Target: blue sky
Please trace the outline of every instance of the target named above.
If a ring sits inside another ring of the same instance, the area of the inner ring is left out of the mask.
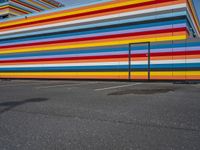
[[[59,1],[66,5],[67,6],[72,6],[80,4],[88,3],[93,2],[98,2],[102,0],[56,0]],[[196,8],[199,18],[200,21],[200,0],[193,0],[195,4]]]
[[[197,13],[198,13],[199,21],[200,19],[200,0],[193,0],[195,4]]]

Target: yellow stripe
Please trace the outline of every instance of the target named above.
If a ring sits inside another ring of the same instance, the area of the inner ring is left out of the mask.
[[[167,72],[169,71],[163,71],[165,72],[159,71],[151,71],[150,74],[152,76],[172,76],[173,71],[172,73],[172,71]]]
[[[45,19],[49,19],[52,18],[65,16],[72,15],[80,13],[90,12],[92,11],[104,9],[115,7],[128,5],[131,4],[135,4],[145,2],[152,1],[154,0],[128,0],[130,1],[126,1],[113,4],[104,5],[97,7],[95,7],[87,9],[83,9],[75,11],[70,11],[62,13],[57,14],[49,13],[49,15],[47,16],[43,16],[31,17],[27,20],[22,20],[16,21],[18,20],[5,22],[0,24],[0,27],[3,27],[11,25],[15,25],[20,23],[24,23],[36,21]]]
[[[186,75],[189,76],[187,75],[192,76],[196,76],[200,75],[200,71],[186,71]]]
[[[12,76],[43,76],[47,77],[54,76],[128,76],[129,73],[127,72],[0,72],[0,79],[1,77]],[[168,72],[156,71],[158,72],[153,71],[149,74],[152,76],[185,76],[185,75],[190,76],[198,76],[200,75],[200,71],[178,71]],[[147,72],[131,72],[131,75],[139,76],[143,76],[147,75]],[[172,74],[173,72],[173,75]]]
[[[148,74],[148,72],[146,71],[139,71],[141,72],[132,71],[131,74],[131,76],[147,76]]]
[[[179,40],[185,39],[187,38],[186,35],[182,35],[178,36],[172,36],[157,38],[138,39],[130,40],[132,39],[128,40],[115,41],[107,42],[101,42],[81,44],[76,44],[63,46],[55,45],[57,46],[43,47],[28,48],[14,49],[6,51],[0,51],[0,55],[1,54],[18,53],[23,52],[43,51],[58,50],[64,49],[79,48],[93,47],[104,46],[120,45],[132,43],[147,42],[157,42],[162,41]]]
[[[9,13],[9,9],[3,9],[5,10],[0,10],[0,15],[3,15]]]

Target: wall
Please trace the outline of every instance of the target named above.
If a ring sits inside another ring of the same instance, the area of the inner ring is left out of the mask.
[[[124,1],[120,1],[109,2],[67,10],[34,16],[23,19],[11,20],[0,24],[0,78],[55,78],[108,79],[128,79],[130,76],[129,47],[130,43],[150,42],[152,54],[154,51],[154,45],[164,41],[169,41],[184,40],[189,37],[189,30],[192,26],[187,18],[188,16],[186,9],[187,5],[185,0],[158,0]],[[168,71],[167,75],[158,76],[159,73],[152,69],[151,79],[163,79],[168,78],[175,79],[174,74],[176,74],[171,61]],[[167,56],[163,60],[162,57],[156,59],[163,61],[165,60],[174,61],[173,57],[173,45],[169,50],[172,54]],[[142,75],[140,70],[137,74],[139,80]],[[155,62],[151,60],[152,65]],[[153,69],[154,65],[149,67]],[[152,58],[154,58],[151,53]]]
[[[131,77],[133,80],[136,79],[147,79],[148,75],[147,73],[149,70],[149,78],[152,80],[199,80],[200,78],[200,39],[196,38],[198,39],[192,39],[173,41],[160,42],[150,43],[149,48],[149,69],[147,69],[148,65],[148,58],[146,54],[148,54],[147,48],[148,50],[148,48],[146,43],[138,44],[133,44],[131,51],[132,56],[131,69],[132,67]]]

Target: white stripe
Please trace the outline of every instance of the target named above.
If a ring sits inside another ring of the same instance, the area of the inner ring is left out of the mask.
[[[170,64],[183,63],[187,63],[185,62],[190,63],[199,63],[200,61],[200,59],[182,59],[178,60],[161,60],[151,61],[151,64]]]
[[[128,84],[119,86],[115,86],[103,88],[95,89],[95,91],[101,91],[105,90],[114,89],[126,87],[128,87],[141,84],[142,83],[136,83],[132,84]]]
[[[200,61],[200,59],[179,59],[175,60],[152,60],[151,59],[150,64],[168,64],[183,63],[187,63],[185,62],[190,63],[199,63]],[[147,65],[148,64],[148,60],[144,61],[131,61],[131,64],[134,65]]]
[[[171,64],[176,63],[187,63],[185,62],[190,63],[199,63],[200,61],[200,59],[182,59],[178,60],[167,60],[169,61],[166,60],[162,62],[164,63],[168,64],[166,63],[170,64],[173,63]],[[158,62],[160,61],[157,61],[153,64],[159,64],[160,63],[161,65],[162,61]]]
[[[25,31],[34,30],[45,28],[55,27],[60,26],[66,25],[70,25],[78,23],[90,22],[91,21],[102,20],[106,19],[122,17],[127,16],[141,14],[154,12],[166,10],[182,8],[186,7],[186,4],[176,4],[178,5],[164,6],[166,7],[155,8],[143,10],[136,11],[130,12],[122,13],[111,15],[104,16],[85,19],[78,20],[65,22],[59,23],[48,25],[39,26],[27,28],[18,29],[16,30],[12,30],[1,32],[0,31],[0,35],[8,34],[11,33],[15,33],[16,35],[16,33]]]
[[[144,61],[131,61],[131,64],[134,65],[143,65],[148,64],[148,60]]]
[[[186,63],[199,63],[200,61],[200,59],[186,59]]]
[[[84,85],[95,84],[99,82],[88,82],[86,83],[72,84],[63,84],[57,85],[43,86],[37,87],[37,89],[43,89],[50,88],[63,87],[74,87]]]
[[[128,62],[99,62],[95,63],[73,63],[57,64],[45,64],[29,65],[8,65],[2,66],[1,64],[0,68],[17,68],[32,67],[41,67],[39,68],[44,67],[65,67],[69,66],[69,67],[73,66],[71,67],[76,66],[96,66],[105,65],[103,66],[112,65],[128,65]]]

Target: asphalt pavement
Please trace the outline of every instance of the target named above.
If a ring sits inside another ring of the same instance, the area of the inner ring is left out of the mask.
[[[66,80],[0,80],[0,150],[200,150],[200,84],[193,84],[158,82],[130,82],[108,81],[88,81]]]

